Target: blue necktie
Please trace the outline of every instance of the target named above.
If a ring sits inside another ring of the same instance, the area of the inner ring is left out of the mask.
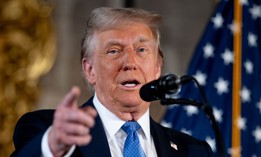
[[[123,153],[124,157],[146,157],[144,152],[140,144],[139,137],[138,139],[138,134],[137,132],[141,127],[137,122],[133,121],[128,121],[120,128],[127,133],[127,137],[125,141]]]

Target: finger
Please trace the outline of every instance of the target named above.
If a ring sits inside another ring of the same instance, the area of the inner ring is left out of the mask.
[[[61,137],[62,141],[61,139],[62,143],[64,143],[66,145],[72,145],[76,144],[76,145],[80,146],[84,145],[89,144],[92,138],[93,137],[89,134],[88,134],[84,136],[70,135],[66,135],[63,137]]]
[[[95,123],[95,117],[92,117],[94,116],[82,110],[77,108],[78,109],[72,109],[63,117],[63,121],[67,121],[67,122],[80,124],[84,125],[88,127],[93,127]],[[90,109],[90,110],[94,110],[94,111],[91,112],[96,112],[94,109]]]
[[[65,134],[72,135],[84,136],[90,133],[90,128],[84,125],[79,124],[75,123],[69,123],[62,125],[60,128],[60,132],[64,132]]]
[[[72,105],[76,104],[77,100],[78,99],[80,95],[80,91],[79,87],[75,86],[74,88],[73,86],[69,93],[67,93],[63,100],[62,99],[62,103],[58,106],[74,106]]]
[[[96,109],[92,108],[94,107],[89,106],[88,107],[84,107],[80,109],[83,110],[85,113],[94,118],[97,116],[97,112]]]
[[[52,143],[55,143],[55,148],[57,148],[60,144],[69,146],[75,144],[86,144],[89,142],[88,138],[90,135],[90,127],[87,127],[86,125],[70,121],[66,120],[62,119],[64,120],[59,119],[61,120],[54,121],[52,129],[52,135],[50,141],[51,139]],[[79,136],[81,138],[86,138],[88,139],[80,140],[76,140],[80,138],[75,138]],[[72,141],[68,140],[72,138],[73,139]],[[88,125],[90,125],[89,123]]]
[[[60,131],[62,132],[56,130],[56,131],[51,129],[50,133],[48,139],[49,137],[50,144],[52,148],[52,150],[57,151],[63,151],[60,149],[65,149],[75,144],[78,145],[83,145],[88,144],[91,140],[91,135],[89,134],[83,135],[81,136],[73,134],[68,134],[64,132]]]

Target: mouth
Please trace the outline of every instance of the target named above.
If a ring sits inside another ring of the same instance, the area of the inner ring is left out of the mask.
[[[129,81],[125,81],[121,83],[121,85],[127,88],[131,88],[136,87],[141,84],[138,80],[127,80]]]

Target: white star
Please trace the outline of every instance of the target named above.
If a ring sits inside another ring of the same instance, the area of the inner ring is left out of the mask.
[[[214,107],[213,109],[213,113],[215,118],[217,121],[217,122],[221,123],[223,121],[222,117],[223,111],[222,110],[218,110],[218,109]]]
[[[198,114],[198,112],[199,112],[197,107],[193,106],[186,106],[184,107],[186,111],[188,116],[192,116],[194,114]]]
[[[217,93],[220,95],[224,93],[228,93],[229,89],[228,88],[229,82],[225,80],[221,77],[220,77],[216,83],[214,85],[217,90]]]
[[[172,128],[172,123],[171,122],[167,122],[163,120],[161,123],[161,125],[168,128]]]
[[[230,154],[232,156],[240,156],[241,152],[241,147],[235,147],[233,148],[229,148],[228,150],[228,154]]]
[[[249,89],[248,88],[244,86],[241,91],[241,95],[242,101],[243,103],[250,102],[250,97],[251,93]]]
[[[250,32],[249,34],[248,32],[248,38],[247,36],[248,41],[248,45],[251,47],[256,47],[257,45],[257,36],[254,34]]]
[[[252,74],[253,72],[253,67],[254,69],[253,65],[254,66],[252,62],[250,60],[246,60],[248,61],[245,61],[244,66],[246,70],[246,71],[248,74]]]
[[[256,128],[252,133],[252,134],[255,138],[256,143],[260,142],[261,140],[261,129],[258,125]]]
[[[225,66],[226,65],[230,64],[228,63],[233,63],[234,59],[233,52],[228,49],[225,49],[225,52],[221,54],[222,59],[223,58]]]
[[[240,0],[241,5],[248,5],[248,3],[249,5],[248,0]]]
[[[205,58],[214,57],[214,49],[213,45],[212,45],[209,43],[208,43],[204,46],[203,50],[204,52],[204,56]]]
[[[210,146],[213,152],[216,152],[216,144],[215,139],[209,138],[211,137],[206,137],[206,140],[205,140]]]
[[[197,71],[195,75],[194,74],[195,79],[199,82],[200,85],[205,86],[206,84],[206,78],[207,78],[206,74],[202,73],[201,71]]]
[[[259,16],[261,19],[261,6],[259,6],[254,4],[252,9],[251,7],[249,10],[249,11],[252,16],[252,17],[254,20],[258,18]]]
[[[234,21],[232,23],[228,25],[228,28],[231,32],[233,35],[236,31],[237,33],[240,29],[240,26],[241,24]]]
[[[240,117],[237,122],[238,126],[241,130],[246,130],[246,118]]]
[[[234,21],[232,23],[228,25],[228,29],[230,30],[233,35],[235,31],[235,26]]]
[[[261,97],[259,102],[257,102],[256,106],[259,110],[259,111],[261,115]]]
[[[191,136],[192,136],[192,132],[184,128],[182,128],[181,131],[182,132]]]
[[[223,25],[224,20],[221,14],[219,13],[217,13],[215,17],[213,17],[211,21],[214,23],[214,27],[217,29],[222,27]]]

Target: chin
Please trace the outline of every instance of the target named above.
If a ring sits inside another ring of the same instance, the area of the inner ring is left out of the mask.
[[[125,106],[136,107],[145,103],[146,105],[146,102],[142,100],[139,94],[139,91],[127,91],[117,90],[119,91],[115,92],[114,96],[115,100],[118,100],[121,104]]]
[[[119,97],[119,98],[124,105],[133,106],[137,106],[141,105],[144,101],[139,97],[141,96],[133,95],[123,95]]]
[[[142,104],[142,101],[141,100],[131,99],[125,99],[127,100],[123,100],[123,103],[126,105],[130,106],[131,108],[131,106],[136,107]]]

